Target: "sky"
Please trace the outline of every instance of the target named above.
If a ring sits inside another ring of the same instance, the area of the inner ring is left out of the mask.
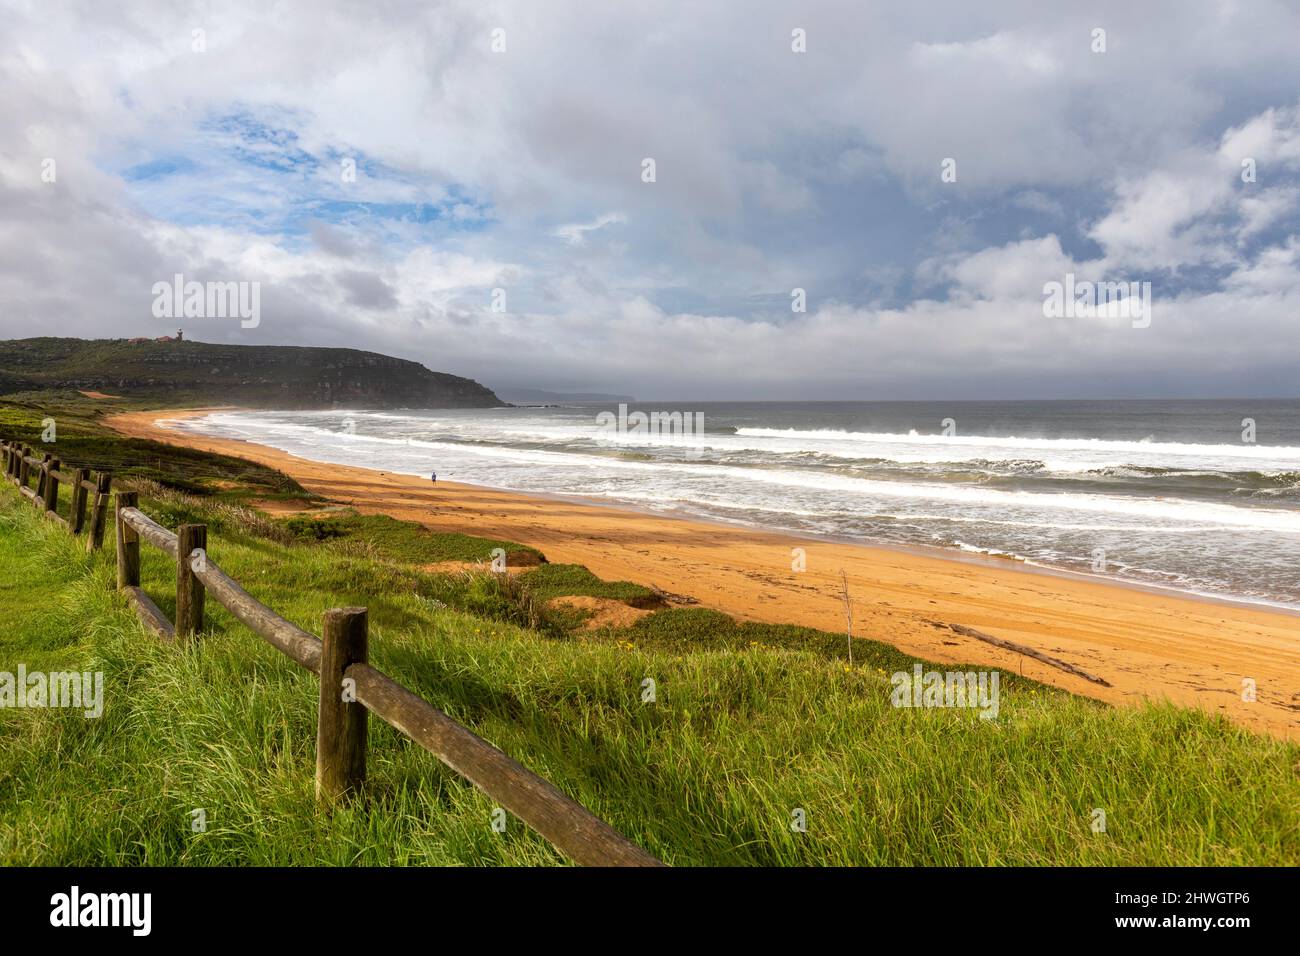
[[[344,346],[394,354],[497,387],[613,392],[667,400],[930,399],[1300,396],[1300,4],[1252,0],[1046,4],[1030,2],[566,2],[26,2],[0,0],[0,337],[185,335],[208,342]],[[155,283],[258,283],[261,310],[255,328],[230,316],[158,317]],[[1145,319],[1045,307],[1045,286],[1075,281],[1151,284]]]

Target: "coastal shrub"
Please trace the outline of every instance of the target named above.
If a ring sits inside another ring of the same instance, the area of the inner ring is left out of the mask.
[[[572,564],[546,564],[524,574],[524,579],[540,599],[547,600],[562,596],[588,596],[617,600],[639,608],[659,607],[663,605],[663,599],[651,589],[631,582],[602,580],[584,566]]]
[[[564,636],[563,616],[548,608],[544,599],[540,598],[521,576],[475,569],[463,569],[453,574],[433,576],[432,588],[440,596],[435,598],[448,606],[497,621],[506,622],[553,637]]]
[[[509,566],[531,566],[545,561],[537,550],[513,542],[477,537],[458,533],[436,532],[416,522],[404,521],[384,515],[363,515],[349,508],[326,513],[295,515],[280,521],[288,533],[301,540],[347,550],[355,543],[363,542],[369,556],[418,565],[426,565],[444,562],[490,562],[496,549],[504,550]]]
[[[286,531],[296,539],[318,542],[343,537],[349,533],[337,516],[324,516],[306,514],[292,516],[284,520],[283,525]]]

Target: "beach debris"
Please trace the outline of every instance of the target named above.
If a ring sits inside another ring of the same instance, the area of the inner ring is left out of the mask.
[[[970,637],[1026,656],[1067,672],[1101,686],[1112,687],[1110,683],[1104,679],[1093,675],[1069,663],[1042,653],[1031,647],[1002,639],[963,625],[928,620],[924,622],[939,628],[946,628],[964,636]]]
[[[665,603],[669,603],[685,605],[694,605],[699,604],[699,600],[694,597],[672,593],[664,590],[651,582],[651,584],[646,585],[659,599]]]

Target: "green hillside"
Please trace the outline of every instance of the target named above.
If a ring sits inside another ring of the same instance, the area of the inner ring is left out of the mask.
[[[91,340],[45,337],[0,341],[0,394],[60,389],[92,390],[160,404],[207,403],[298,409],[341,407],[490,407],[505,404],[491,390],[469,379],[428,369],[418,363],[355,349],[284,346],[226,345],[198,342],[113,339]]]

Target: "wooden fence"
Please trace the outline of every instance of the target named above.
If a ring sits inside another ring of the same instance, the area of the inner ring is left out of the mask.
[[[339,608],[325,612],[321,638],[302,630],[253,598],[208,557],[205,525],[183,524],[173,533],[139,511],[137,492],[116,492],[117,583],[145,626],[165,640],[194,639],[203,629],[206,596],[210,595],[248,628],[292,660],[319,677],[316,784],[317,799],[325,806],[359,797],[366,778],[367,716],[373,712],[483,791],[578,864],[602,866],[662,866],[660,862],[557,789],[369,664],[367,609]],[[92,483],[86,469],[78,469],[70,479],[51,455],[38,458],[29,447],[3,442],[7,475],[42,513],[66,525],[75,534],[82,530],[88,493],[95,493],[87,539],[89,551],[102,546],[111,476],[102,471]],[[140,545],[142,541],[163,551],[176,565],[176,621],[172,623],[140,586]],[[69,521],[56,513],[59,482],[71,482],[74,491]],[[37,490],[27,487],[32,473],[40,476]]]
[[[60,460],[47,453],[40,457],[28,446],[6,441],[2,443],[6,475],[16,484],[23,495],[33,502],[41,513],[65,526],[75,535],[87,532],[87,551],[94,551],[102,547],[111,485],[111,473],[107,471],[96,472],[92,481],[90,469],[80,468],[70,473],[63,469]],[[60,488],[64,483],[72,489],[67,519],[58,513]],[[28,484],[34,475],[37,482],[35,490]],[[90,510],[90,524],[86,528],[87,506]]]

